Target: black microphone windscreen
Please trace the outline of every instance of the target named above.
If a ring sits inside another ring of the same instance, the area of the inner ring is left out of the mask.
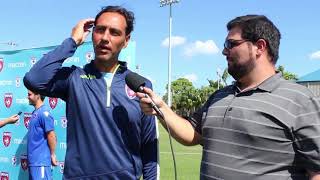
[[[145,85],[146,78],[143,77],[136,73],[132,72],[128,74],[127,74],[125,78],[126,83],[130,89],[131,89],[135,92],[139,92],[141,91],[140,87],[142,86],[143,88]]]

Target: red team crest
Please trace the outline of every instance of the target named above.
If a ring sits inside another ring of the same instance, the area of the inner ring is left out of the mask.
[[[10,145],[11,139],[11,132],[3,132],[3,143],[5,147],[8,147]]]
[[[125,90],[127,95],[130,99],[134,99],[136,97],[136,93],[132,90],[126,85],[125,86]]]
[[[0,59],[0,72],[1,72],[4,66],[4,61],[2,57]]]
[[[32,113],[24,113],[24,124],[27,129],[28,129],[30,121],[31,116],[32,118]]]
[[[58,100],[58,98],[55,98],[49,97],[49,104],[52,109],[53,109],[57,106]]]
[[[13,97],[12,93],[5,93],[4,96],[4,102],[6,107],[9,108],[10,108],[11,104],[12,106]]]
[[[25,171],[28,169],[28,164],[27,155],[21,155],[20,160],[22,169]]]
[[[1,180],[9,180],[9,173],[5,172],[1,172]]]

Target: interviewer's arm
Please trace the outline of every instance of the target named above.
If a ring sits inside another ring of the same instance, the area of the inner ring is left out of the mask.
[[[195,145],[199,144],[201,139],[201,135],[195,131],[190,122],[174,113],[168,105],[161,100],[161,98],[156,95],[155,94],[152,90],[148,88],[144,88],[145,93],[149,95],[151,99],[147,98],[144,93],[137,93],[139,98],[140,98],[140,105],[145,114],[152,115],[157,115],[157,114],[152,108],[150,105],[152,99],[162,112],[164,116],[164,119],[158,116],[162,125],[167,129],[167,125],[169,127],[171,132],[172,136],[173,137],[180,143],[187,146]]]
[[[0,128],[8,124],[12,124],[18,121],[19,119],[19,115],[15,114],[17,115],[14,115],[1,121],[0,122]]]

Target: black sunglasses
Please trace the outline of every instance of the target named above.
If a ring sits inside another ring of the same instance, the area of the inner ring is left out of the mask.
[[[229,50],[245,42],[249,41],[251,40],[246,39],[238,40],[229,39],[225,40],[224,44],[224,48],[226,49],[230,49]]]

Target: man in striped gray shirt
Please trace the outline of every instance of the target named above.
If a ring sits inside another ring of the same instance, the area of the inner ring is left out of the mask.
[[[227,24],[228,34],[224,46],[223,54],[228,62],[228,71],[236,81],[234,84],[217,91],[209,98],[205,105],[188,120],[183,119],[177,115],[158,97],[148,87],[143,90],[151,97],[162,112],[174,138],[184,145],[190,145],[203,144],[203,151],[200,175],[200,179],[237,180],[293,180],[320,179],[320,101],[308,89],[295,83],[283,79],[281,73],[275,71],[275,65],[277,60],[280,41],[280,33],[276,26],[266,17],[261,15],[247,15],[233,19]],[[157,114],[150,106],[150,99],[139,93],[138,95],[141,99],[141,107],[146,114]],[[164,120],[160,118],[162,123],[165,127]]]

